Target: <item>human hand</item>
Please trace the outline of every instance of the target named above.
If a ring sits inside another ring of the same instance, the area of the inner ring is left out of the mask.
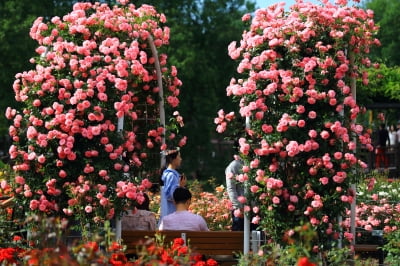
[[[182,174],[180,177],[180,182],[179,182],[181,187],[182,187],[186,186],[187,182],[187,178],[186,178],[185,174]]]

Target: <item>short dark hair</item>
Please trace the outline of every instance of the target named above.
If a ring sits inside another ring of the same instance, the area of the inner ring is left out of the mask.
[[[185,203],[192,198],[192,194],[191,193],[187,188],[181,187],[177,187],[174,192],[173,195],[174,200],[176,204],[181,203]]]

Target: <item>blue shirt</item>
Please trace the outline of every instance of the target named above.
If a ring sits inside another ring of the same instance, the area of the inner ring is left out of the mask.
[[[176,208],[174,203],[173,194],[175,190],[179,185],[180,178],[180,174],[175,170],[170,168],[168,168],[164,170],[164,171],[161,178],[164,183],[164,185],[161,190],[161,211],[160,220],[165,216],[172,213],[176,211]]]

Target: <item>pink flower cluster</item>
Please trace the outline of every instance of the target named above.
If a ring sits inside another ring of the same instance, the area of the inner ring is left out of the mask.
[[[232,204],[228,197],[226,189],[222,185],[215,188],[215,193],[207,192],[193,188],[192,191],[194,191],[193,199],[189,208],[191,212],[195,213],[202,216],[205,219],[210,230],[220,231],[223,230],[229,230],[231,225],[231,217],[230,211],[232,208]]]
[[[14,122],[8,129],[13,142],[9,151],[17,176],[15,186],[16,196],[23,201],[28,200],[31,211],[39,210],[49,214],[80,215],[91,222],[109,218],[124,209],[130,203],[143,200],[141,192],[151,187],[151,183],[144,179],[140,185],[134,184],[132,175],[136,175],[146,162],[149,153],[159,154],[159,150],[167,147],[161,143],[164,136],[172,133],[166,130],[167,126],[158,123],[160,87],[156,80],[161,75],[166,102],[172,111],[179,103],[181,81],[177,78],[177,68],[167,66],[167,55],[162,53],[156,58],[151,49],[152,43],[158,50],[169,43],[169,28],[161,25],[167,21],[164,15],[157,13],[153,6],[145,5],[137,8],[126,1],[120,1],[124,5],[111,7],[101,3],[75,3],[72,12],[62,17],[54,17],[47,24],[42,17],[35,20],[29,35],[38,42],[37,57],[30,60],[36,65],[34,69],[17,74],[13,87],[16,100],[24,105],[22,113],[8,107],[6,117]],[[183,127],[183,118],[178,114],[173,117],[179,125]],[[156,72],[157,59],[161,67],[161,73]],[[180,139],[180,145],[185,145],[186,137]]]
[[[247,14],[243,20],[251,22],[250,28],[243,32],[241,43],[232,42],[227,49],[231,58],[240,61],[236,71],[241,75],[241,79],[232,78],[227,89],[227,94],[239,102],[239,112],[242,117],[249,118],[250,122],[246,131],[246,137],[239,140],[241,154],[246,162],[246,173],[250,187],[257,186],[257,189],[252,189],[246,202],[256,202],[259,212],[253,214],[260,220],[260,224],[278,241],[283,234],[301,222],[309,222],[324,234],[320,236],[321,241],[337,238],[336,230],[338,226],[336,219],[354,199],[354,192],[350,189],[351,177],[350,173],[356,168],[365,168],[366,164],[357,158],[356,149],[357,143],[366,149],[372,150],[370,135],[355,120],[361,109],[357,104],[351,86],[352,78],[368,84],[367,76],[358,71],[371,66],[367,55],[371,47],[380,43],[374,36],[378,28],[374,23],[372,11],[346,6],[347,1],[338,1],[337,6],[325,0],[322,6],[298,1],[291,8],[290,12],[285,12],[283,3],[273,5],[256,11],[253,18]],[[220,111],[215,121],[218,132],[223,132],[227,126],[224,111]],[[281,182],[282,186],[274,186],[268,181],[272,178]]]
[[[400,186],[398,181],[389,179],[384,175],[375,177],[375,173],[372,173],[372,177],[366,178],[359,183],[357,187],[357,203],[355,216],[357,239],[362,237],[367,234],[371,234],[371,230],[382,230],[385,235],[395,231],[399,230],[398,225],[400,217],[399,216],[400,207],[398,190]],[[346,209],[346,218],[343,222],[343,229],[350,232],[350,221],[351,211]]]

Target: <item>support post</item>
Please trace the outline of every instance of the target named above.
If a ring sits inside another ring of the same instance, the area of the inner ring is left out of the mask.
[[[116,215],[115,226],[115,237],[117,241],[121,239],[122,227],[121,219],[119,215],[119,214]],[[117,127],[117,131],[122,134],[123,129],[124,125],[124,116],[118,118]]]
[[[245,255],[249,253],[250,245],[250,221],[248,215],[247,216],[245,212],[244,215],[244,241],[243,254],[245,254]],[[250,117],[246,117],[245,127],[248,129],[250,128]],[[249,182],[245,181],[244,188],[244,193],[247,197],[248,191],[248,183]]]
[[[166,143],[165,138],[165,126],[166,124],[165,119],[165,115],[164,98],[163,91],[162,74],[159,59],[157,50],[154,44],[154,42],[152,36],[148,36],[148,40],[153,56],[155,60],[155,65],[157,77],[157,84],[159,88],[159,105],[160,119],[160,123],[163,127],[162,141],[162,145]],[[160,164],[161,167],[163,167],[165,163],[165,156],[161,155]]]
[[[351,218],[350,216],[351,234],[353,235],[352,244],[354,247],[355,243],[356,233],[355,226],[356,206],[356,186],[354,183],[350,185],[354,193],[354,197],[353,200],[351,204]],[[350,51],[349,54],[350,67],[351,71],[350,73],[351,75],[350,82],[351,92],[354,99],[356,102],[356,80],[353,74],[353,72],[355,56],[353,51]],[[356,140],[358,139],[354,138],[354,142],[358,141]]]

